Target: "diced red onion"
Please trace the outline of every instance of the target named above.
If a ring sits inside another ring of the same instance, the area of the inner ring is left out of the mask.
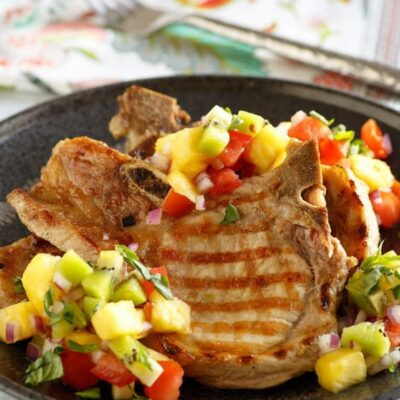
[[[370,316],[372,317],[368,317],[367,320],[369,322],[373,323],[377,321],[377,317],[375,316]]]
[[[152,210],[147,214],[146,223],[149,225],[156,225],[160,224],[162,215],[162,211],[161,208],[157,208],[157,209]]]
[[[382,142],[383,146],[388,154],[391,154],[393,152],[393,148],[390,136],[386,133],[387,134],[384,134],[382,138]]]
[[[196,202],[195,204],[196,210],[200,211],[204,211],[205,209],[205,199],[203,195],[198,195],[200,196],[196,196]]]
[[[196,185],[197,189],[200,193],[205,193],[213,187],[214,185],[210,177],[206,172],[202,172],[196,177],[194,181]]]
[[[5,341],[8,343],[15,343],[18,339],[19,324],[16,322],[10,322],[6,324],[5,331]]]
[[[387,317],[390,321],[391,322],[395,324],[399,324],[400,322],[400,305],[391,305],[393,306],[389,306],[386,310],[386,315]]]
[[[138,250],[139,244],[137,243],[132,243],[127,246],[130,250],[131,250],[135,252],[136,252],[137,248]]]
[[[62,302],[58,301],[57,301],[50,307],[52,312],[58,314],[62,312],[64,308],[64,304]]]
[[[80,286],[78,286],[68,293],[65,297],[65,299],[71,301],[75,302],[79,300],[85,296],[85,292],[83,288]]]
[[[380,361],[382,365],[386,368],[388,368],[391,366],[400,362],[400,350],[398,349],[394,349],[394,350],[387,354],[382,357]]]
[[[211,165],[214,170],[219,170],[223,169],[225,165],[224,164],[220,158],[214,158],[216,159],[212,160]]]
[[[41,352],[42,352],[40,348],[37,344],[30,342],[27,347],[26,354],[26,356],[29,360],[34,361],[41,356]]]
[[[320,353],[323,354],[327,353],[338,348],[340,344],[340,340],[339,336],[335,333],[332,332],[332,333],[321,335],[318,338],[318,344],[320,349]]]
[[[94,364],[98,364],[97,363],[104,354],[105,354],[104,351],[100,350],[97,350],[91,353],[92,361]]]
[[[52,281],[61,289],[65,292],[68,293],[72,286],[72,283],[68,280],[58,271],[54,274]]]
[[[371,201],[375,204],[382,204],[383,202],[380,192],[377,190],[373,191],[369,194],[369,196]]]
[[[171,164],[171,159],[165,154],[157,152],[155,152],[149,160],[152,165],[156,168],[163,172],[168,172]]]
[[[366,321],[367,317],[367,315],[365,311],[364,310],[360,310],[357,314],[356,319],[355,317],[354,325],[355,325],[362,322]]]
[[[307,115],[304,111],[300,110],[299,109],[291,118],[291,122],[293,127],[299,123],[307,117]]]
[[[44,330],[44,325],[43,320],[40,316],[32,315],[30,317],[31,324],[35,331],[39,332],[43,332]]]

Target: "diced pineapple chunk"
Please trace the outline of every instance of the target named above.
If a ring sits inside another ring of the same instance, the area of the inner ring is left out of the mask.
[[[163,136],[158,139],[157,140],[155,146],[155,151],[162,154],[166,155],[170,158],[172,151],[172,145],[175,140],[176,140],[177,135],[175,132],[174,134],[170,134]]]
[[[190,200],[195,203],[198,192],[194,184],[190,181],[188,177],[181,172],[177,171],[173,171],[168,174],[167,180],[176,193],[180,194],[186,197]]]
[[[75,331],[66,337],[66,341],[70,340],[77,343],[81,345],[85,345],[92,344],[100,345],[100,340],[98,336],[92,333],[85,331]]]
[[[288,137],[278,132],[272,125],[268,124],[255,137],[249,145],[248,151],[245,154],[246,161],[256,165],[256,169],[257,173],[262,174],[270,169],[279,156],[282,157],[282,153],[285,153],[289,139]]]
[[[6,328],[7,324],[15,324],[16,327],[15,332],[14,342],[32,337],[37,333],[34,326],[33,319],[37,312],[30,301],[24,301],[19,303],[9,306],[0,310],[0,339],[6,342]]]
[[[150,297],[150,301],[152,302],[151,317],[151,322],[154,332],[164,333],[175,332],[185,334],[190,333],[190,308],[187,304],[175,297],[171,300],[166,299],[156,291],[153,291]]]
[[[238,118],[243,121],[238,127],[237,129],[241,131],[254,137],[259,133],[266,123],[264,118],[259,115],[251,113],[246,111],[240,110],[238,113]]]
[[[176,139],[171,142],[171,152],[170,156],[172,161],[171,164],[170,171],[180,171],[191,179],[192,179],[207,168],[207,161],[211,158],[206,155],[202,154],[197,150],[198,144],[203,132],[203,128],[200,126],[192,128],[187,128],[176,133]]]
[[[361,382],[365,380],[367,375],[367,368],[362,352],[357,350],[345,348],[341,348],[326,354],[320,357],[317,362],[315,368],[319,383],[323,388],[334,393],[337,393],[353,385]]]
[[[98,336],[103,340],[112,340],[124,335],[130,335],[134,337],[140,337],[146,329],[144,314],[135,308],[133,302],[129,301],[120,301],[116,303],[108,303],[98,310],[92,317],[92,324]]]
[[[27,297],[40,315],[47,318],[44,309],[43,300],[45,294],[48,290],[55,272],[55,266],[59,259],[60,258],[49,254],[39,253],[33,257],[23,273],[22,281]]]
[[[357,177],[362,180],[367,184],[371,191],[379,189],[388,188],[392,186],[394,182],[394,177],[389,166],[383,161],[377,159],[373,159],[369,157],[363,155],[357,154],[349,157],[350,165],[352,170]]]

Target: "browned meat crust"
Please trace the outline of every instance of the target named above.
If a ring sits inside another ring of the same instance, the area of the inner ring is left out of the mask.
[[[111,119],[109,127],[111,132],[115,139],[127,136],[125,149],[128,154],[139,146],[137,145],[142,144],[140,152],[133,154],[143,159],[153,154],[154,149],[153,145],[154,143],[153,137],[157,137],[161,134],[175,132],[179,130],[190,122],[190,116],[183,110],[179,106],[176,99],[160,93],[138,86],[132,86],[125,91],[122,95],[118,97],[119,107],[118,113]]]
[[[44,240],[36,237],[32,235],[22,239],[8,246],[0,248],[0,308],[3,308],[21,301],[25,298],[24,294],[16,294],[14,288],[14,279],[17,277],[21,277],[27,265],[33,256],[40,252],[50,253],[55,255],[62,254],[56,248]]]
[[[126,165],[136,161],[89,138],[79,138],[64,141],[57,145],[49,162],[43,170],[41,182],[29,193],[17,188],[7,197],[27,228],[62,250],[73,248],[85,258],[93,260],[100,249],[113,247],[116,242],[139,242],[139,255],[151,266],[168,265],[174,293],[192,306],[193,335],[182,337],[173,335],[156,338],[160,347],[182,361],[188,374],[209,385],[220,387],[243,387],[262,388],[276,385],[313,368],[317,353],[315,340],[318,335],[336,329],[336,300],[352,262],[346,255],[338,240],[331,236],[326,206],[307,203],[302,196],[309,188],[323,190],[316,142],[310,142],[295,146],[282,166],[259,177],[250,178],[231,195],[211,198],[208,203],[209,210],[176,220],[164,216],[161,225],[153,226],[145,224],[145,215],[154,205],[144,194],[128,183],[123,171]],[[241,215],[240,221],[233,225],[220,225],[228,201],[234,203]],[[123,227],[120,220],[129,213],[136,224]]]

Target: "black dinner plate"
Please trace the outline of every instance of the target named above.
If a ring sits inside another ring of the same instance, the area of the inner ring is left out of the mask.
[[[26,230],[19,222],[15,214],[5,203],[5,197],[14,187],[29,187],[39,176],[41,167],[47,162],[53,146],[60,140],[67,137],[86,135],[106,142],[111,145],[116,145],[108,131],[108,122],[117,109],[116,97],[130,84],[135,83],[176,97],[183,108],[189,111],[195,121],[215,104],[229,106],[232,110],[245,109],[268,117],[273,124],[288,119],[298,109],[309,111],[314,109],[329,117],[334,117],[340,122],[357,131],[369,116],[378,120],[384,131],[390,133],[395,151],[389,161],[396,174],[400,177],[400,114],[370,101],[334,91],[305,84],[258,78],[209,76],[177,77],[145,80],[118,84],[88,90],[47,102],[16,115],[0,123],[0,245],[9,244],[27,234]],[[318,387],[314,374],[307,374],[276,388],[265,390],[216,390],[201,385],[189,379],[185,381],[181,398],[187,400],[223,400],[227,399],[244,400],[280,400],[301,399],[305,400],[352,399],[363,400],[372,399],[387,400],[400,398],[400,373],[384,373],[369,378],[366,382],[335,395],[329,393]],[[36,389],[30,389],[22,385],[23,373],[27,365],[24,344],[8,345],[0,343],[0,391],[20,399],[75,399],[73,391],[57,381]],[[104,391],[104,399],[111,396]]]

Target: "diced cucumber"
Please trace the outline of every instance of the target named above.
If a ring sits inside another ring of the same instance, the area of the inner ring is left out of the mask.
[[[365,322],[344,328],[341,337],[341,343],[343,347],[349,347],[353,341],[359,345],[364,353],[381,357],[389,351],[390,347],[390,341],[385,332],[383,323],[376,323]]]
[[[96,271],[91,274],[85,277],[82,282],[82,286],[88,296],[94,297],[102,300],[107,301],[111,294],[113,286],[113,277],[111,273],[107,271]]]
[[[209,123],[213,120],[214,120],[218,121],[221,126],[222,127],[226,129],[230,126],[233,117],[232,114],[221,107],[217,105],[216,104],[208,113],[204,118],[205,126]]]
[[[118,253],[114,249],[109,251],[101,251],[96,265],[96,269],[101,270],[106,270],[112,273],[116,277],[120,276],[123,264],[123,257]]]
[[[104,300],[101,300],[93,297],[85,296],[83,300],[83,309],[87,317],[88,317],[90,320],[93,315],[96,312],[103,306],[106,304]]]
[[[210,157],[214,157],[220,154],[229,142],[230,138],[229,134],[226,128],[219,123],[218,120],[213,119],[205,126],[201,137],[198,143],[198,151]]]
[[[146,386],[151,386],[157,379],[163,371],[162,367],[153,359],[151,357],[146,347],[138,341],[127,335],[125,335],[108,343],[111,350],[119,359],[123,361],[126,367]]]
[[[83,329],[87,326],[88,322],[86,317],[84,313],[80,307],[74,302],[71,304],[73,315],[73,324],[76,328],[81,329]]]
[[[130,300],[134,302],[135,306],[139,305],[144,303],[147,299],[146,295],[139,282],[134,277],[123,282],[117,287],[112,295],[111,300],[116,302],[122,300]]]
[[[372,274],[365,276],[362,270],[358,270],[353,275],[346,286],[350,298],[357,306],[363,310],[370,316],[383,316],[385,311],[387,299],[386,296],[382,290],[378,290],[375,292],[368,294],[369,287],[376,284]]]
[[[52,325],[52,338],[55,339],[62,339],[64,338],[72,333],[74,328],[73,325],[68,322],[64,320],[61,320]]]
[[[131,335],[135,337],[141,336],[146,330],[146,328],[143,311],[136,309],[131,301],[120,301],[117,303],[108,303],[98,310],[92,317],[91,321],[97,335],[103,340],[111,340],[124,335]]]
[[[74,250],[68,250],[56,264],[56,270],[60,272],[65,278],[75,286],[81,283],[81,282],[86,276],[90,275],[93,271],[89,264],[84,261]]]
[[[254,137],[264,127],[266,123],[263,117],[249,112],[240,110],[238,113],[238,118],[243,122],[235,129],[237,129]]]

